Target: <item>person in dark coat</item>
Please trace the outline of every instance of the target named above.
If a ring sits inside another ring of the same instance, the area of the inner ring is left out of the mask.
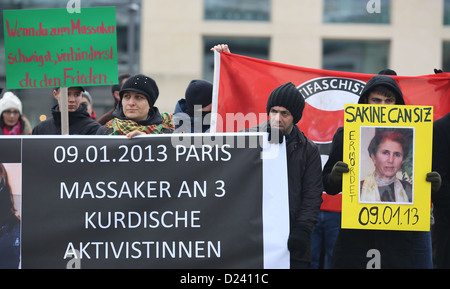
[[[185,98],[179,100],[175,108],[173,117],[175,126],[175,133],[194,133],[209,132],[210,128],[210,121],[212,102],[213,83],[203,80],[192,80],[187,87],[185,94]]]
[[[450,113],[447,113],[445,116],[435,121],[433,127],[433,155],[432,168],[440,174],[442,180],[440,189],[435,192],[432,192],[431,196],[434,207],[433,212],[435,223],[433,227],[433,237],[435,252],[435,262],[437,269],[450,269]]]
[[[416,268],[414,255],[416,232],[406,231],[347,229],[340,229],[340,230],[334,249],[331,268],[344,268],[365,269],[369,260],[367,256],[369,250],[374,249],[379,250],[381,257],[381,268]],[[396,82],[392,77],[385,75],[376,75],[369,80],[361,93],[358,104],[406,105],[400,88]],[[323,169],[323,182],[326,193],[333,195],[340,193],[342,190],[342,174],[349,172],[348,165],[343,162],[343,127],[339,127],[333,138],[332,145],[329,158]]]
[[[159,112],[158,108],[154,105],[159,95],[159,90],[155,81],[151,78],[141,74],[130,77],[124,84],[120,92],[120,100],[113,114],[113,119],[109,121],[106,125],[99,128],[97,132],[98,135],[124,135],[131,139],[137,135],[148,134],[165,134],[172,133],[174,129],[172,114]]]
[[[95,135],[100,125],[99,123],[92,119],[87,111],[87,107],[85,103],[81,103],[82,99],[82,93],[85,89],[82,87],[68,87],[68,103],[69,125],[69,135]],[[60,89],[56,88],[53,92],[53,96],[58,100],[58,104],[52,108],[52,113],[53,117],[42,122],[35,126],[32,132],[33,135],[61,135],[61,113],[59,109],[61,105],[60,96]]]
[[[119,75],[119,79],[118,84],[111,87],[111,91],[113,99],[113,104],[114,102],[112,109],[107,112],[103,115],[98,118],[97,121],[98,122],[102,125],[104,125],[115,117],[113,117],[114,110],[115,111],[117,106],[120,99],[120,91],[123,85],[128,78],[131,77],[131,74],[126,73],[124,74]]]
[[[289,82],[274,89],[270,95],[266,107],[269,120],[248,130],[269,132],[271,142],[286,140],[289,201],[290,232],[287,246],[290,252],[290,265],[291,269],[309,268],[311,260],[311,234],[316,223],[322,200],[323,189],[321,172],[322,168],[320,154],[317,146],[302,133],[296,125],[301,119],[305,105],[305,99],[293,83]]]

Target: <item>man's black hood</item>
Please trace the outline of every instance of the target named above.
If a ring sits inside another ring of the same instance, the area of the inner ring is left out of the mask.
[[[384,75],[376,75],[369,80],[361,93],[358,103],[361,104],[367,103],[367,100],[370,93],[373,89],[374,87],[379,86],[383,86],[388,88],[394,92],[396,96],[396,103],[394,104],[401,105],[405,105],[405,103],[402,92],[400,88],[397,83],[392,77]]]

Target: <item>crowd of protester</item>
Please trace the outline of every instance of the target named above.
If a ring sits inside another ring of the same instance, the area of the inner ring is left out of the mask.
[[[336,195],[342,192],[342,176],[349,171],[348,164],[343,162],[343,127],[339,128],[334,135],[330,155],[323,169],[318,148],[296,125],[302,117],[305,99],[293,83],[287,82],[275,88],[267,97],[267,109],[268,121],[248,130],[268,132],[271,143],[286,142],[289,202],[290,230],[287,246],[291,257],[290,262],[291,268],[366,268],[368,250],[375,248],[382,252],[382,268],[450,268],[450,186],[449,182],[450,146],[450,113],[434,122],[432,170],[424,178],[431,183],[434,224],[431,232],[414,232],[410,231],[340,229],[340,211],[332,215],[321,215],[322,194]],[[150,76],[125,74],[120,76],[118,85],[111,87],[114,103],[110,111],[101,116],[96,116],[93,107],[94,96],[90,95],[84,87],[68,87],[69,135],[123,135],[129,138],[144,134],[197,133],[210,132],[213,83],[203,80],[192,80],[186,88],[185,96],[175,104],[173,112],[160,112],[156,105],[159,95],[157,83]],[[20,99],[10,91],[6,91],[0,99],[0,135],[61,135],[61,102],[60,87],[51,92],[58,103],[53,107],[51,117],[32,128],[24,113]],[[17,268],[19,261],[19,229],[20,218],[17,218],[7,172],[0,163],[0,268]],[[402,92],[393,77],[394,71],[386,69],[369,80],[361,94],[359,104],[405,105]],[[382,201],[411,201],[411,187],[375,165],[375,170],[362,186],[365,190],[370,185],[376,189],[367,190],[367,197]],[[401,163],[408,150],[403,136],[383,131],[374,137],[370,155],[374,162],[382,162],[379,152],[382,148],[389,151],[392,146],[396,148],[397,163]],[[316,247],[314,234],[328,217],[333,238],[321,248]],[[211,49],[221,53],[230,51],[227,45],[218,45]],[[320,254],[328,254],[327,258],[318,261]]]

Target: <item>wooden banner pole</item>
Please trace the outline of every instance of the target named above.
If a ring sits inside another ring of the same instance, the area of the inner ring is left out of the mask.
[[[68,107],[68,88],[66,87],[61,87],[60,90],[60,99],[61,104],[60,108],[61,118],[61,135],[69,135],[69,128]]]

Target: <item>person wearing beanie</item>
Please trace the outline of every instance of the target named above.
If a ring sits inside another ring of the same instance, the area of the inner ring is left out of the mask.
[[[269,116],[270,124],[273,127],[277,128],[284,133],[284,135],[288,136],[290,135],[295,124],[299,122],[302,116],[305,105],[305,101],[303,96],[294,85],[292,82],[288,82],[274,89],[271,93],[267,102],[266,109]],[[280,110],[282,113],[280,118],[271,117],[272,113],[275,117]],[[292,115],[292,119],[282,117],[288,114]],[[287,119],[289,121],[284,121]]]
[[[114,118],[107,123],[98,130],[96,134],[117,135],[125,135],[130,139],[137,135],[146,134],[154,134],[173,133],[174,127],[171,114],[167,113],[160,113],[158,109],[154,105],[159,95],[159,90],[155,81],[151,78],[142,74],[138,74],[130,77],[123,85],[120,91],[120,100],[113,114]]]
[[[27,135],[31,134],[31,127],[29,122],[26,117],[22,113],[22,104],[19,98],[13,93],[8,91],[3,96],[0,100],[0,135]]]
[[[311,260],[311,234],[315,225],[322,201],[322,170],[321,159],[318,147],[299,130],[297,124],[302,117],[305,101],[303,96],[293,83],[289,82],[276,87],[268,97],[266,108],[269,120],[247,131],[261,131],[269,133],[269,139],[271,143],[281,143],[286,140],[288,182],[289,202],[290,230],[287,246],[290,252],[290,269],[309,268]]]
[[[378,75],[397,75],[396,71],[395,71],[391,69],[384,69],[380,71],[379,70]]]
[[[99,123],[92,119],[87,111],[87,107],[85,103],[82,103],[82,92],[85,91],[83,87],[68,87],[68,104],[69,126],[69,135],[95,135],[100,125]],[[61,135],[61,115],[60,108],[61,104],[60,91],[59,86],[53,90],[53,97],[57,100],[58,104],[53,107],[51,111],[53,117],[50,118],[42,122],[35,126],[32,132],[33,135]]]
[[[213,85],[211,82],[203,80],[192,80],[187,87],[185,94],[185,98],[178,101],[174,113],[175,133],[195,133],[208,132],[210,128],[210,115],[212,104],[212,95]]]
[[[331,268],[342,268],[365,269],[369,260],[366,256],[368,250],[376,248],[382,255],[381,268],[389,269],[400,268],[432,268],[431,247],[431,240],[428,235],[428,246],[419,232],[384,230],[364,230],[340,229],[334,248],[331,264]],[[367,82],[361,93],[358,103],[363,104],[388,105],[405,105],[402,92],[395,79],[388,75],[386,71],[380,71],[383,75],[375,75]],[[323,169],[323,183],[325,192],[331,195],[336,195],[342,191],[342,175],[349,172],[348,165],[343,162],[343,127],[339,127],[334,135],[328,160]],[[439,173],[431,172],[425,178],[432,183],[432,188],[441,186]],[[416,249],[420,238],[420,252]]]

